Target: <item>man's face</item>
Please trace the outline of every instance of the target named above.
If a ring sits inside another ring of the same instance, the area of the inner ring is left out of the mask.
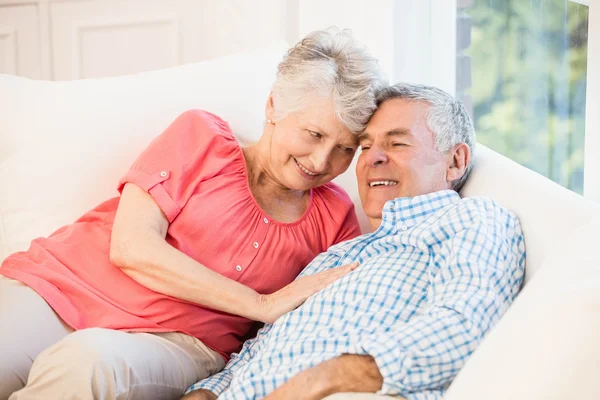
[[[427,126],[426,117],[429,104],[418,101],[409,101],[402,99],[391,99],[382,103],[371,119],[360,139],[361,150],[356,169],[360,197],[364,211],[368,217],[374,230],[381,224],[382,210],[386,201],[402,197],[412,197],[451,188],[448,171],[453,161],[452,151],[444,155],[436,149],[434,133]]]

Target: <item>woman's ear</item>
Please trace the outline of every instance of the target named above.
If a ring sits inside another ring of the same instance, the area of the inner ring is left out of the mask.
[[[274,110],[273,95],[271,91],[265,105],[265,120],[274,120]]]
[[[470,163],[471,159],[471,154],[469,146],[465,143],[456,144],[451,151],[450,157],[451,156],[447,171],[447,182],[451,184],[453,182],[459,179],[463,176],[466,171],[467,167]]]

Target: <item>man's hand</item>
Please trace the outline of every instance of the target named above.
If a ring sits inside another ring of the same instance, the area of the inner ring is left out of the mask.
[[[198,389],[191,392],[190,392],[182,397],[181,400],[216,400],[217,396],[213,393],[207,390],[203,389]]]
[[[343,355],[324,362],[310,369],[304,371],[292,378],[264,399],[269,400],[282,400],[286,399],[309,400],[319,400],[331,394],[343,392],[352,392],[375,393],[382,387],[383,379],[373,358],[369,356],[357,355]]]

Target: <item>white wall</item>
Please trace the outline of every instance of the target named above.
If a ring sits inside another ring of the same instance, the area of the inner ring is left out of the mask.
[[[299,2],[297,40],[310,31],[333,25],[351,29],[357,38],[367,45],[378,59],[392,82],[403,81],[435,85],[451,93],[455,93],[456,39],[456,0],[327,0],[301,0]]]
[[[264,46],[277,39],[289,40],[288,6],[294,2],[277,0],[246,1],[242,0],[0,0],[0,72],[38,79],[63,80],[112,76],[167,67],[209,59],[246,49]]]
[[[434,84],[454,93],[454,42],[455,0],[262,0],[258,1],[232,0],[0,0],[0,73],[14,74],[37,79],[64,80],[120,75],[209,59],[246,49],[264,46],[275,40],[284,40],[293,45],[310,31],[334,25],[352,29],[356,37],[371,49],[392,81],[401,80]]]
[[[389,76],[393,73],[394,55],[394,42],[393,17],[394,0],[372,0],[368,1],[360,0],[300,0],[298,14],[298,31],[296,35],[296,41],[313,30],[322,29],[333,25],[343,28],[351,29],[356,38],[363,42],[379,60],[380,64]]]

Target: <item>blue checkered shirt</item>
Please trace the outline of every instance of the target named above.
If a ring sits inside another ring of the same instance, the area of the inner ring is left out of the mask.
[[[300,275],[309,275],[358,260],[360,267],[310,298],[300,307],[261,329],[256,338],[246,342],[239,354],[234,354],[223,371],[191,386],[188,391],[202,388],[212,391],[222,399],[260,399],[300,372],[343,354],[371,355],[384,379],[380,394],[401,395],[410,400],[440,399],[452,380],[492,326],[500,319],[518,293],[524,275],[525,257],[523,236],[517,216],[486,198],[460,198],[455,191],[442,191],[412,198],[399,198],[385,203],[381,225],[375,232],[338,244],[316,257]]]

